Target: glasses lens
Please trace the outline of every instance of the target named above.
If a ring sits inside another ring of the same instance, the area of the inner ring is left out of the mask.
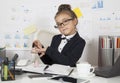
[[[73,20],[72,17],[71,19],[67,19],[65,20],[61,23],[57,24],[58,25],[53,27],[58,28],[62,27],[63,24],[64,26],[68,24],[69,22],[69,21]]]
[[[73,19],[71,18],[72,19],[67,19],[64,21],[63,22],[64,25],[67,25],[69,22],[70,21]]]

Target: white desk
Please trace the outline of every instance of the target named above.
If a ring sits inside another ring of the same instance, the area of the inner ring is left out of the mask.
[[[16,80],[12,81],[1,81],[0,79],[0,83],[26,83],[24,82],[29,83],[59,83],[61,82],[50,80],[49,80],[46,78],[39,78],[41,77],[31,79],[30,77],[29,79],[28,75],[30,75],[30,73],[26,73],[21,75],[16,75]],[[111,78],[104,78],[96,76],[88,78],[90,81],[89,83],[120,83],[120,76],[115,77]],[[76,71],[75,73],[74,71],[71,75],[71,76],[78,77],[76,76],[75,75]]]
[[[105,78],[97,76],[92,76],[94,77],[85,78],[90,80],[90,83],[120,83],[120,76],[109,78]],[[76,70],[70,75],[73,77],[78,78]]]

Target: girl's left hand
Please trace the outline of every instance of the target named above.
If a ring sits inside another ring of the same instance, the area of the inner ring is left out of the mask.
[[[44,56],[47,49],[48,48],[40,48],[39,51],[39,53],[41,53],[40,57],[41,55],[41,57]]]

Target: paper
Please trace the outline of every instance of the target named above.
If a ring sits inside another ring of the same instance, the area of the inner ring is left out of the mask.
[[[57,64],[50,65],[47,69],[46,66],[48,65],[43,64],[39,64],[39,66],[35,67],[34,63],[31,64],[27,66],[21,66],[23,67],[16,66],[16,68],[22,68],[23,71],[26,71],[36,73],[47,73],[61,75],[69,75],[70,73],[73,69],[74,68],[72,68],[69,66],[68,66]],[[45,70],[45,68],[46,68],[46,69]]]
[[[77,16],[79,19],[82,15],[83,16],[81,11],[80,8],[76,8],[72,10],[74,11],[74,12]]]
[[[62,65],[58,64],[54,64],[50,66],[43,72],[48,73],[54,74],[65,75],[69,75],[69,73],[73,70],[71,69],[74,69],[69,66]]]
[[[23,31],[25,35],[28,35],[37,31],[37,27],[35,25],[31,25],[27,27],[26,27]]]
[[[47,66],[44,64],[39,64],[36,68],[33,62],[32,64],[25,66],[20,67],[18,66],[15,68],[22,68],[23,71],[26,71],[36,73],[44,73],[44,68]]]

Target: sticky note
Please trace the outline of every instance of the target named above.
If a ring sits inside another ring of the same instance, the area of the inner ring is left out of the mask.
[[[77,16],[79,19],[82,15],[83,16],[81,11],[80,8],[74,8],[73,10],[74,12]]]
[[[29,25],[31,26],[26,27],[23,31],[25,35],[28,35],[33,33],[37,31],[37,27],[34,25]]]

